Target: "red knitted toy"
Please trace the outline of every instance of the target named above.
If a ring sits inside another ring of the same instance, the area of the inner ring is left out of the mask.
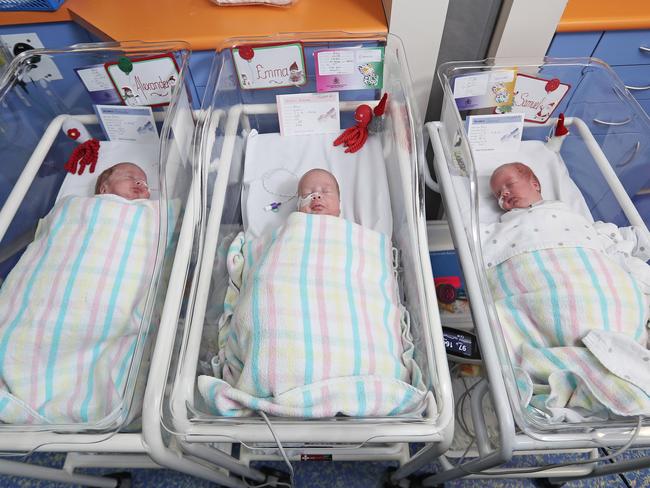
[[[379,122],[380,118],[384,113],[388,94],[386,92],[374,110],[365,104],[358,106],[354,114],[354,119],[357,123],[352,127],[347,128],[333,143],[334,147],[342,144],[346,147],[345,152],[350,153],[357,152],[365,143],[368,137],[369,125],[372,121]],[[379,132],[381,129],[380,125],[374,124],[372,132]],[[373,120],[373,111],[375,117]]]
[[[71,139],[79,143],[74,149],[68,160],[64,165],[64,169],[73,174],[82,174],[87,166],[90,173],[94,173],[98,157],[100,143],[97,139],[91,138],[87,130],[81,122],[72,117],[68,117],[62,124],[62,130]]]

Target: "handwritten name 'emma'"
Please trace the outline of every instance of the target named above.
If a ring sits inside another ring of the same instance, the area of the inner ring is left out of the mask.
[[[272,68],[268,69],[263,65],[257,63],[256,68],[257,79],[262,80],[283,78],[287,78],[289,75],[289,70],[287,67],[281,68]]]
[[[143,91],[151,91],[165,89],[169,88],[174,86],[175,80],[175,76],[170,76],[167,80],[163,80],[159,75],[158,77],[158,81],[144,82],[137,75],[133,78],[135,78],[135,84],[137,89]]]

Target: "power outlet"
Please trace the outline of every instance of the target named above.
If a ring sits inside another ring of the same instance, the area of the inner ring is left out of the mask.
[[[32,49],[45,47],[36,33],[22,33],[16,34],[0,35],[0,40],[10,55],[14,57],[23,52]],[[48,81],[64,79],[53,61],[50,57],[40,57],[34,57],[29,70],[21,77],[22,81],[37,81],[43,79]]]

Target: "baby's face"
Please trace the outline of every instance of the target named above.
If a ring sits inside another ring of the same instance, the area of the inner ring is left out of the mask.
[[[502,209],[508,211],[514,208],[525,208],[541,200],[541,195],[539,189],[539,185],[531,178],[521,174],[516,168],[507,167],[496,171],[492,176],[490,181],[491,189],[495,197],[499,201]]]
[[[148,199],[150,195],[147,183],[147,177],[143,170],[136,165],[128,163],[117,164],[117,166],[100,189],[100,194],[113,194],[118,195],[129,200],[140,199]]]
[[[300,182],[298,190],[299,204],[299,211],[305,213],[338,216],[340,215],[340,207],[339,194],[336,181],[333,175],[324,171],[313,171],[302,178]],[[312,198],[306,198],[310,196],[311,194]]]

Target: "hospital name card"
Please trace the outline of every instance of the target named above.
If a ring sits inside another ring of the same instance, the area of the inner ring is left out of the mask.
[[[383,70],[384,50],[383,46],[373,48],[350,48],[335,50],[323,50],[314,52],[317,90],[319,92],[365,89],[381,89],[383,84]]]
[[[479,115],[469,117],[468,134],[469,143],[473,151],[496,151],[511,152],[518,151],[523,132],[523,113],[513,114]]]
[[[337,91],[328,93],[311,93],[280,95],[276,95],[279,122],[281,135],[285,136],[330,133],[340,131],[339,97]]]

